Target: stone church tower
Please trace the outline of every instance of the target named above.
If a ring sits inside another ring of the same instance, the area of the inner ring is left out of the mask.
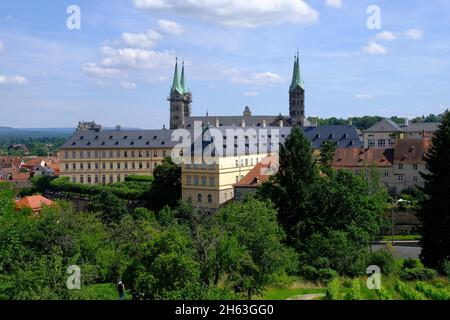
[[[176,129],[185,127],[185,123],[186,117],[191,117],[192,107],[192,94],[187,87],[185,77],[184,61],[182,67],[182,72],[180,77],[178,69],[178,60],[177,58],[175,69],[173,83],[168,100],[170,103],[170,129]]]
[[[297,125],[304,126],[305,124],[305,90],[304,83],[301,77],[299,60],[299,56],[298,51],[294,63],[294,67],[292,81],[289,92],[289,108],[291,125],[293,126]]]

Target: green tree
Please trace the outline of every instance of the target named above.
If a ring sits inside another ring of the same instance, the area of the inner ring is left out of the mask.
[[[329,174],[331,170],[334,158],[335,150],[336,146],[336,142],[328,140],[324,142],[323,142],[320,149],[320,154],[319,163],[321,164],[321,168],[325,173]]]
[[[166,158],[161,165],[157,166],[153,173],[154,177],[154,181],[149,196],[149,207],[156,212],[167,206],[174,208],[176,207],[181,197],[181,167],[174,164],[170,158]]]
[[[421,257],[425,265],[438,270],[443,271],[443,263],[450,258],[450,183],[450,112],[448,111],[443,115],[442,124],[433,138],[431,148],[425,159],[430,173],[422,175],[425,181],[423,190],[425,197],[420,203],[421,208],[418,214],[422,224],[420,231],[422,238],[421,242],[423,248]]]
[[[109,191],[103,191],[95,196],[89,204],[88,206],[88,210],[95,213],[99,214],[101,219],[106,223],[117,222],[124,216],[129,213],[128,212],[125,202],[111,192]]]

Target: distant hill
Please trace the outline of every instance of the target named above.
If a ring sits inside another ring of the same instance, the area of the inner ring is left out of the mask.
[[[35,138],[52,137],[69,137],[73,134],[76,129],[74,128],[15,128],[0,126],[0,137],[5,138],[26,138],[31,137]],[[122,128],[122,130],[140,130],[137,128]],[[104,128],[104,130],[115,130],[115,128]]]

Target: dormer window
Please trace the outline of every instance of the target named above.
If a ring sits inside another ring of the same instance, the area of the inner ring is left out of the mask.
[[[75,146],[76,144],[76,142],[74,142],[73,141],[72,146]]]
[[[115,145],[119,145],[119,142],[117,141],[116,140]]]
[[[124,138],[122,139],[127,140],[128,138],[128,136],[124,136]]]
[[[82,136],[81,135],[80,140],[83,140],[84,138],[84,136]]]
[[[130,144],[130,145],[134,145],[134,141],[133,140]]]
[[[156,140],[157,138],[157,136],[155,136],[154,135],[153,140]]]
[[[144,137],[140,136],[139,135],[138,140],[142,140],[142,138]]]
[[[109,136],[109,140],[112,140],[113,138],[113,136]]]

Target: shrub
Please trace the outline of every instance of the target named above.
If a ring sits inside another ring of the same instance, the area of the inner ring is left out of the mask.
[[[301,267],[300,273],[303,277],[305,280],[312,281],[316,281],[318,276],[318,271],[315,267],[308,265],[306,265]]]
[[[337,300],[339,295],[339,289],[340,287],[339,280],[340,279],[336,278],[334,279],[328,283],[328,287],[327,285],[325,296],[327,300]]]
[[[317,280],[324,283],[327,283],[336,278],[338,278],[339,275],[338,274],[335,270],[328,268],[323,268],[325,269],[320,269],[317,273]]]
[[[346,294],[345,299],[346,300],[358,300],[360,299],[361,291],[361,287],[359,278],[356,278],[352,280],[352,285],[349,293]]]
[[[397,292],[406,300],[425,300],[425,296],[421,293],[410,287],[401,281],[397,280],[395,283],[394,287]]]
[[[427,280],[431,280],[435,278],[438,275],[436,271],[432,269],[420,267],[416,268],[401,270],[400,274],[400,278],[405,281]]]
[[[429,284],[420,281],[416,283],[416,290],[422,293],[427,297],[434,300],[450,300],[450,291],[447,289],[436,288]]]
[[[403,265],[402,269],[413,269],[421,267],[421,266],[418,260],[414,259],[405,259],[403,263]]]
[[[387,291],[383,289],[378,289],[380,290],[376,290],[376,292],[379,297],[379,299],[384,301],[385,300],[392,300],[392,298],[391,294]]]
[[[380,267],[382,273],[385,275],[391,274],[395,267],[395,260],[392,254],[387,250],[378,250],[380,251],[372,252],[368,257],[368,265],[375,265],[379,267]]]
[[[450,260],[446,260],[443,264],[443,268],[444,272],[447,276],[450,281]]]

